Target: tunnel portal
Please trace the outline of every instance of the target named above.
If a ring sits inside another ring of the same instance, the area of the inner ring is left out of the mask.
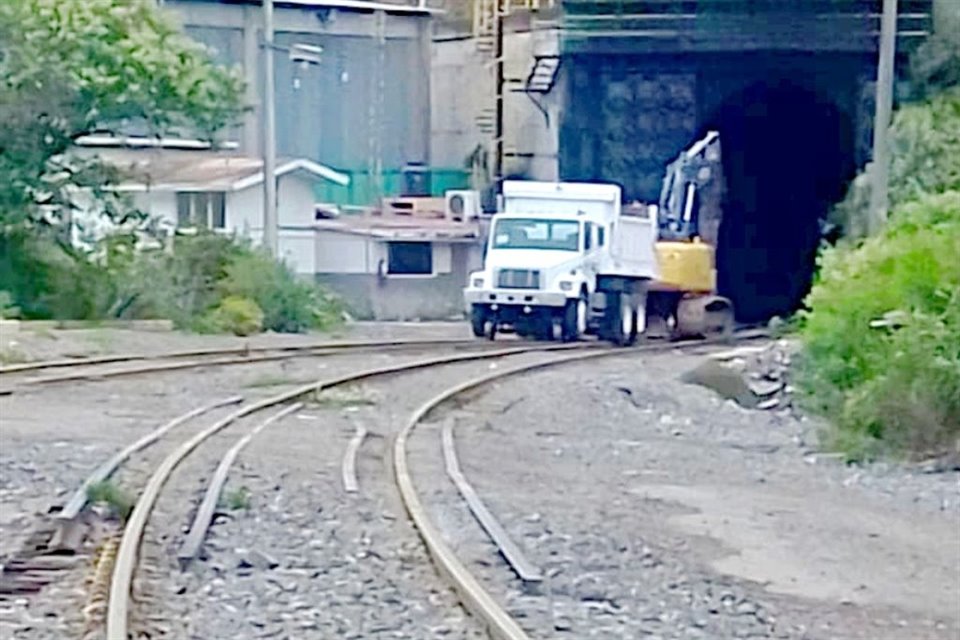
[[[864,155],[863,128],[869,121],[862,74],[850,58],[815,60],[794,56],[770,56],[732,56],[695,64],[671,59],[650,60],[627,56],[575,56],[568,70],[567,108],[560,129],[560,171],[562,179],[621,183],[626,201],[658,202],[666,166],[684,149],[712,129],[720,132],[724,170],[723,218],[717,244],[718,290],[732,299],[740,321],[757,322],[796,311],[810,287],[822,222],[833,204],[841,199]]]
[[[721,293],[732,299],[741,321],[764,321],[772,316],[789,314],[800,306],[812,280],[816,252],[821,236],[821,221],[841,197],[856,168],[853,155],[854,125],[833,103],[812,90],[783,79],[759,82],[729,97],[706,121],[706,129],[718,130],[721,135],[725,186],[722,222],[717,246],[718,286]]]

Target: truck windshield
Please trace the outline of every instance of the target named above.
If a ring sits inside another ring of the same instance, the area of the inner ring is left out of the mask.
[[[536,218],[524,219],[513,218],[496,221],[493,239],[493,249],[533,249],[575,251],[579,251],[580,224],[576,221],[540,219]]]

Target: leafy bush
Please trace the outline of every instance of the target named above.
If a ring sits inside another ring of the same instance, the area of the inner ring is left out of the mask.
[[[177,237],[171,249],[144,246],[133,234],[118,234],[106,237],[90,252],[83,252],[42,234],[0,235],[0,290],[10,291],[10,303],[19,306],[24,317],[31,319],[80,319],[84,320],[162,318],[172,319],[178,328],[205,332],[273,330],[279,332],[299,332],[311,329],[328,329],[342,321],[342,307],[334,297],[310,283],[298,279],[285,265],[233,238],[208,232],[193,236]],[[257,307],[261,321],[250,322],[259,315],[248,308],[242,313],[238,302],[229,297],[246,299]]]
[[[20,311],[13,301],[13,297],[8,291],[0,290],[0,319],[14,319],[20,317]]]
[[[329,329],[340,321],[341,312],[340,305],[334,297],[324,292],[312,283],[301,281],[285,264],[275,261],[258,251],[248,251],[236,257],[228,266],[220,289],[227,295],[245,297],[255,301],[264,312],[264,329],[280,332],[301,332],[311,329]]]
[[[250,299],[237,296],[226,296],[205,318],[203,326],[213,332],[227,332],[239,336],[248,336],[262,331],[264,314],[258,305]]]
[[[886,232],[857,246],[849,243],[825,250],[821,255],[819,276],[807,301],[811,310],[803,316],[802,335],[806,345],[799,379],[809,407],[828,417],[832,424],[827,443],[847,452],[852,459],[891,453],[922,455],[957,446],[960,435],[960,227],[960,190],[925,197],[896,209]]]
[[[904,106],[895,115],[891,130],[892,159],[889,186],[890,207],[895,208],[925,195],[960,189],[960,117],[960,86],[946,89],[925,101]],[[831,221],[845,229],[848,235],[859,237],[865,235],[870,195],[870,175],[862,174],[852,184],[844,200],[837,205],[831,215]]]

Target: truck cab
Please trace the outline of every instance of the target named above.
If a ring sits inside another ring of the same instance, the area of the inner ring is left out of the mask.
[[[504,211],[493,216],[483,271],[471,273],[463,296],[470,309],[473,334],[493,338],[499,329],[511,328],[526,338],[576,340],[592,329],[618,342],[632,342],[646,314],[638,313],[647,281],[656,276],[655,240],[656,220],[630,220],[621,215],[620,189],[617,185],[510,181],[503,184]]]

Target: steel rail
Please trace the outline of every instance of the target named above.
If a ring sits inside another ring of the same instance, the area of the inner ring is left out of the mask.
[[[395,481],[406,510],[441,575],[445,576],[459,596],[461,603],[481,620],[496,640],[529,640],[529,636],[516,621],[484,588],[477,579],[456,556],[428,515],[413,482],[407,457],[407,442],[417,426],[437,408],[458,396],[486,385],[513,376],[551,367],[598,358],[667,351],[678,348],[701,347],[728,343],[727,338],[694,342],[645,344],[625,349],[612,349],[567,355],[525,364],[495,372],[458,384],[435,396],[421,405],[395,437],[393,447]],[[733,337],[733,340],[752,339],[766,334],[750,332]]]
[[[58,520],[72,520],[78,515],[88,501],[88,490],[93,486],[109,478],[123,462],[127,460],[130,456],[154,443],[167,433],[178,426],[194,418],[221,407],[243,402],[243,396],[234,396],[205,405],[194,409],[174,418],[130,445],[126,447],[95,469],[84,481],[64,507],[57,515]]]
[[[153,361],[170,360],[184,358],[277,352],[289,352],[322,350],[334,352],[366,349],[393,348],[469,345],[477,345],[477,340],[459,339],[409,340],[398,339],[383,341],[335,341],[310,343],[295,345],[265,346],[250,346],[185,350],[153,354],[116,354],[83,358],[72,358],[11,364],[0,366],[0,376],[46,369],[69,368],[137,361]]]
[[[442,446],[447,475],[451,479],[473,515],[516,575],[525,583],[538,583],[543,581],[543,574],[535,564],[530,561],[489,509],[463,474],[458,461],[454,439],[452,421],[446,421],[442,428]]]
[[[335,387],[371,378],[456,363],[488,359],[533,352],[548,352],[570,350],[588,351],[575,357],[628,354],[640,351],[668,350],[682,345],[678,343],[655,344],[629,349],[613,349],[596,343],[542,344],[430,358],[413,362],[374,368],[304,385],[239,409],[183,443],[158,465],[140,496],[126,525],[117,555],[109,593],[106,630],[106,640],[127,640],[131,587],[140,546],[148,519],[163,487],[176,467],[204,441],[238,420],[254,413]],[[476,581],[456,559],[427,519],[410,479],[405,457],[405,442],[416,423],[434,407],[424,405],[411,422],[397,437],[394,445],[395,475],[406,509],[431,555],[441,568],[451,567],[455,574],[450,578],[458,589],[465,588],[469,594],[461,599],[468,608],[475,611],[499,633],[497,637],[515,639],[526,638],[516,624],[483,590]],[[504,377],[504,373],[497,373],[462,389],[460,385],[440,396],[440,403],[470,388]],[[510,375],[573,360],[569,357],[539,362],[508,371]],[[510,635],[517,630],[522,635]],[[710,344],[702,341],[694,345]]]
[[[221,460],[207,488],[190,528],[181,545],[178,558],[183,568],[195,558],[199,551],[214,515],[215,510],[232,465],[242,449],[246,447],[253,438],[267,427],[302,408],[304,403],[299,402],[290,405],[267,418],[241,438],[228,450]]]
[[[140,496],[126,524],[120,544],[112,578],[108,602],[106,636],[108,640],[127,640],[131,588],[139,550],[148,519],[163,487],[176,467],[195,449],[206,440],[238,420],[254,413],[338,386],[376,377],[455,363],[487,359],[531,352],[597,348],[591,342],[558,345],[531,345],[478,353],[458,354],[375,368],[305,385],[240,408],[184,442],[163,460],[151,476]]]

